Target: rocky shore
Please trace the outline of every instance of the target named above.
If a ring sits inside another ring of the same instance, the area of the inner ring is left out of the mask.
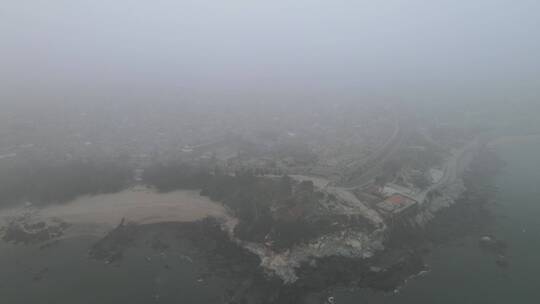
[[[210,219],[189,223],[169,223],[133,226],[123,223],[110,233],[93,247],[91,257],[107,262],[121,262],[110,258],[122,256],[122,248],[134,246],[138,243],[145,243],[165,252],[173,250],[179,244],[188,245],[191,249],[190,258],[204,265],[203,276],[216,276],[227,279],[227,286],[223,286],[224,303],[325,303],[335,288],[369,288],[386,292],[393,292],[401,286],[410,278],[429,269],[423,258],[433,247],[472,234],[486,234],[489,230],[489,225],[492,218],[487,208],[495,190],[492,185],[491,180],[501,165],[495,155],[487,153],[474,161],[464,178],[465,192],[453,205],[440,211],[435,218],[424,226],[411,225],[406,221],[395,223],[385,244],[385,249],[370,258],[354,258],[335,256],[325,257],[302,263],[297,270],[298,279],[290,284],[285,284],[278,277],[269,275],[260,264],[259,257],[231,240],[218,220]],[[501,242],[491,243],[484,240],[484,246],[489,250],[494,243],[499,251]],[[132,235],[136,241],[132,243],[126,233]],[[497,264],[506,265],[508,260],[502,260]],[[154,239],[159,234],[159,240]]]
[[[479,240],[479,245],[498,255],[497,265],[508,268],[505,243],[489,233],[490,214],[487,207],[495,191],[492,185],[492,179],[501,165],[495,155],[488,151],[483,151],[482,156],[473,161],[463,178],[464,192],[453,204],[439,211],[434,218],[424,225],[411,225],[410,220],[396,221],[388,229],[384,244],[384,249],[369,257],[325,256],[302,261],[296,268],[296,281],[286,284],[278,277],[267,272],[261,265],[260,257],[233,240],[229,232],[225,229],[223,220],[210,218],[193,222],[176,222],[141,224],[123,220],[105,236],[90,247],[88,252],[89,258],[107,263],[121,266],[122,260],[131,248],[145,246],[164,256],[175,256],[200,266],[200,280],[213,276],[223,278],[226,283],[223,287],[223,302],[256,304],[269,303],[324,303],[336,288],[370,288],[384,292],[391,292],[399,288],[409,278],[430,268],[422,258],[434,246],[471,234],[490,236]],[[58,220],[46,222],[36,221],[29,216],[15,218],[1,229],[3,241],[15,243],[47,243],[61,237],[69,224]],[[171,270],[173,265],[164,262],[163,267]],[[153,257],[147,257],[146,262],[153,263]]]
[[[64,233],[64,232],[70,225],[70,224],[58,218],[44,219],[38,217],[34,217],[31,211],[9,219],[4,227],[0,227],[0,234],[3,241],[18,244],[20,243],[25,244],[43,243],[60,238]]]

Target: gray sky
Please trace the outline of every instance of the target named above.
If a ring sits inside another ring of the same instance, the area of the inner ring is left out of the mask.
[[[0,9],[0,94],[3,102],[116,99],[149,99],[192,100],[199,98],[222,100],[282,100],[382,99],[448,102],[452,100],[480,101],[537,101],[540,82],[540,0],[491,0],[313,1],[251,0],[239,1],[169,0],[165,1],[87,0],[3,0]]]

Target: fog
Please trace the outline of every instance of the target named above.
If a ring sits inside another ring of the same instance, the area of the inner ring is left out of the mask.
[[[201,1],[87,1],[47,0],[19,1],[5,0],[0,11],[1,22],[0,33],[0,83],[2,103],[90,102],[149,102],[200,103],[205,101],[225,103],[244,102],[335,102],[341,100],[360,102],[414,102],[420,104],[536,102],[540,77],[540,41],[538,35],[540,3],[533,1],[478,0],[474,1]]]
[[[538,185],[540,180],[540,1],[534,0],[334,0],[220,0],[3,0],[0,6],[0,270],[0,303],[103,303],[302,304],[535,303],[540,262]]]

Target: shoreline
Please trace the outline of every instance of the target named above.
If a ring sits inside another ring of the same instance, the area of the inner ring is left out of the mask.
[[[246,303],[262,303],[263,298],[273,299],[273,303],[309,303],[315,299],[322,301],[335,290],[341,288],[368,288],[385,292],[395,292],[409,280],[429,269],[423,261],[423,256],[428,252],[430,247],[450,241],[460,234],[469,233],[479,227],[466,227],[462,221],[457,227],[449,224],[464,214],[468,214],[471,206],[477,208],[488,202],[485,197],[471,205],[472,196],[467,198],[467,192],[456,203],[442,211],[420,232],[419,228],[410,227],[410,231],[401,229],[404,234],[389,241],[387,248],[378,253],[374,257],[365,259],[334,256],[319,258],[301,264],[298,270],[299,280],[290,285],[284,284],[274,277],[267,275],[260,266],[260,261],[258,257],[232,240],[227,230],[223,230],[223,222],[212,220],[202,219],[180,222],[174,219],[169,221],[164,218],[159,222],[149,222],[141,221],[125,231],[123,223],[96,242],[92,248],[98,247],[102,254],[94,254],[93,258],[109,263],[119,262],[125,249],[137,242],[137,235],[144,235],[146,230],[178,233],[200,248],[199,254],[203,257],[202,263],[206,264],[217,258],[226,261],[209,271],[222,276],[236,268],[242,271],[237,271],[229,278],[231,285],[236,286],[230,296],[231,300],[256,299]],[[466,180],[467,191],[474,191],[474,183],[482,184],[483,180]],[[117,247],[116,237],[128,240]],[[209,243],[216,244],[210,252],[204,253]],[[75,236],[67,234],[57,239],[64,240]],[[476,216],[482,216],[483,210],[477,209]],[[475,168],[473,163],[471,173],[483,168]],[[127,232],[114,236],[115,231]],[[487,177],[480,174],[477,179]],[[244,260],[250,262],[245,265]]]

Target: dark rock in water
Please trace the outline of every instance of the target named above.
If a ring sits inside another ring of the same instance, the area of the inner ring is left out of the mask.
[[[44,276],[49,270],[46,266],[45,268],[44,268],[38,272],[33,276],[33,281],[40,281],[42,280]]]
[[[507,268],[509,265],[509,261],[504,257],[502,258],[500,258],[496,260],[496,265],[502,268]]]
[[[506,257],[506,253],[508,246],[506,242],[501,240],[497,240],[495,237],[486,235],[480,238],[479,243],[480,247],[484,250],[489,253],[499,255],[495,263],[498,267],[502,268],[506,268],[509,266],[509,262]]]
[[[432,252],[432,249],[427,247],[425,248],[423,248],[422,251],[423,254],[428,254]]]
[[[495,254],[504,255],[508,247],[507,243],[504,241],[495,239],[494,237],[490,236],[484,236],[479,239],[479,244],[481,248],[487,251]]]
[[[484,249],[489,249],[494,248],[496,242],[494,238],[486,235],[487,236],[482,236],[479,240],[479,246]]]
[[[426,266],[420,254],[410,254],[402,259],[402,260],[379,272],[375,273],[371,273],[368,275],[367,286],[378,290],[391,291],[401,285],[407,278],[420,272],[421,271],[426,270]]]
[[[116,228],[111,231],[102,239],[93,245],[89,252],[90,257],[97,260],[102,260],[107,263],[111,263],[119,261],[123,258],[123,251],[134,244],[136,238],[140,230],[138,226],[132,223],[126,223],[123,218],[122,221]]]
[[[115,252],[111,252],[111,254],[107,260],[106,258],[106,262],[108,263],[112,263],[118,261],[120,261],[123,257],[123,252],[121,251],[113,251]]]
[[[1,239],[6,242],[10,242],[16,244],[21,243],[26,244],[39,243],[59,238],[64,234],[64,230],[70,226],[69,224],[60,220],[55,220],[48,223],[43,221],[33,222],[30,217],[25,215],[11,221],[7,226],[2,229],[4,233]]]

